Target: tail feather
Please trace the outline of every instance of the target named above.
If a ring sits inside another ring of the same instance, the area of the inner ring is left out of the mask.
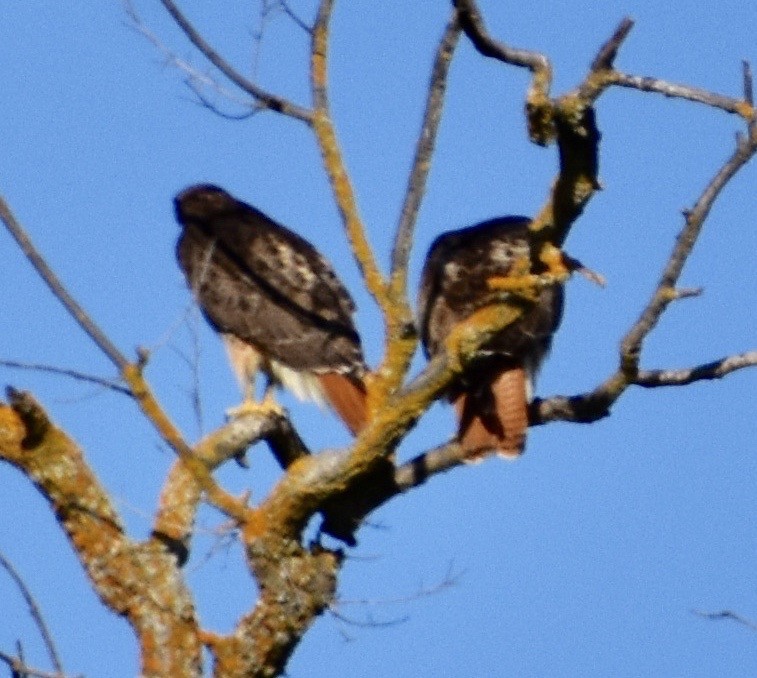
[[[457,415],[459,426],[458,438],[468,461],[478,461],[492,452],[511,459],[519,456],[524,451],[528,421],[527,394],[528,384],[528,375],[521,365],[496,372],[488,383],[477,385],[476,389],[463,392],[453,402]]]
[[[320,385],[326,400],[354,435],[357,436],[365,426],[367,422],[367,402],[365,386],[359,378],[332,372],[317,375]]]

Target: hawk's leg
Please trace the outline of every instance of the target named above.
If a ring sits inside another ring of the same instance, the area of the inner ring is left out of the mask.
[[[265,416],[273,415],[284,416],[285,412],[282,406],[276,402],[274,392],[275,383],[266,375],[266,384],[263,397],[259,402],[255,397],[255,383],[254,378],[248,379],[244,387],[244,394],[242,402],[237,406],[227,409],[225,414],[230,418],[237,418],[248,415]]]
[[[264,366],[265,360],[261,354],[251,345],[229,334],[224,334],[223,338],[226,345],[232,367],[243,392],[243,400],[238,406],[228,409],[225,414],[230,418],[236,418],[247,415],[266,416],[284,414],[283,408],[274,400],[273,393],[274,384],[266,373],[266,385],[263,398],[260,402],[255,397],[255,378],[260,368]]]

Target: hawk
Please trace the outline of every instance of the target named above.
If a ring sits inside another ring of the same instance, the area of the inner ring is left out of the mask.
[[[261,370],[267,378],[265,403],[269,401],[271,385],[281,384],[301,399],[329,403],[355,436],[366,423],[366,394],[363,380],[366,370],[359,337],[352,319],[355,306],[349,294],[326,259],[307,241],[253,207],[237,199],[216,185],[203,184],[186,188],[174,198],[176,219],[183,229],[177,244],[178,262],[204,316],[225,343],[232,367],[244,393],[244,400],[236,413],[261,407],[253,401],[255,374]]]
[[[541,362],[550,348],[552,336],[562,316],[563,294],[561,286],[549,286],[542,290],[536,303],[482,346],[451,386],[448,395],[455,408],[459,425],[458,438],[467,459],[475,460],[494,450],[504,457],[515,457],[523,452],[528,424],[528,403],[531,398],[533,382]],[[529,217],[507,216],[486,221],[470,227],[443,233],[432,243],[422,272],[418,303],[421,338],[428,358],[444,350],[444,342],[453,327],[484,306],[502,302],[501,292],[496,300],[486,284],[491,277],[514,275],[517,263],[529,260]]]

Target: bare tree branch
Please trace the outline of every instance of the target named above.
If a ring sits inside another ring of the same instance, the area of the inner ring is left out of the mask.
[[[458,9],[462,29],[475,47],[482,55],[496,59],[504,63],[526,68],[533,74],[532,81],[526,96],[526,104],[530,136],[536,143],[545,144],[552,138],[550,90],[552,82],[552,67],[546,56],[535,51],[513,48],[492,38],[486,28],[475,0],[452,0],[452,4]]]
[[[728,356],[722,359],[687,369],[657,370],[640,370],[637,375],[634,384],[645,387],[672,386],[684,386],[697,381],[719,379],[735,371],[748,367],[757,366],[757,350],[739,355]]]
[[[243,76],[215,51],[183,14],[172,0],[159,0],[195,47],[226,77],[232,82],[255,99],[260,106],[299,120],[308,124],[312,124],[312,112],[283,98],[268,92]]]
[[[387,628],[400,625],[408,621],[409,617],[406,615],[397,618],[386,620],[379,620],[375,619],[369,614],[365,620],[361,620],[346,616],[342,613],[338,612],[338,605],[335,604],[330,606],[328,611],[333,617],[347,625],[363,629],[372,629]]]
[[[0,196],[0,218],[31,264],[49,288],[53,294],[57,298],[85,332],[121,372],[127,364],[127,360],[64,287],[58,278],[34,246],[30,238],[13,214],[4,199]]]
[[[191,668],[199,665],[201,650],[197,637],[197,623],[188,589],[178,571],[175,557],[155,540],[137,544],[127,537],[120,517],[107,493],[84,459],[82,452],[72,440],[52,423],[43,409],[29,394],[8,389],[9,406],[0,404],[0,457],[18,468],[30,478],[48,502],[68,537],[96,592],[110,609],[125,616],[134,628],[141,647],[143,665],[152,668],[144,673],[168,675],[196,675]]]
[[[676,243],[653,296],[639,318],[621,342],[621,368],[632,382],[637,373],[643,339],[651,332],[670,303],[676,299],[675,288],[684,266],[693,249],[712,206],[722,190],[739,170],[751,159],[757,150],[757,135],[752,135],[751,139],[740,139],[732,155],[718,171],[706,187],[692,209],[685,213],[685,226],[677,238]]]
[[[298,26],[306,33],[312,36],[313,30],[312,26],[308,25],[298,14],[293,11],[286,0],[278,0],[278,4],[284,13]]]
[[[659,79],[648,77],[631,75],[617,71],[613,71],[607,74],[607,84],[661,94],[667,97],[684,99],[690,101],[699,103],[748,118],[752,113],[742,100],[735,99],[690,86],[670,83]]]
[[[40,608],[34,596],[22,577],[10,561],[0,552],[0,564],[14,581],[17,587],[25,600],[32,618],[39,631],[51,662],[55,670],[59,674],[65,674],[54,640]]]
[[[389,294],[391,302],[385,310],[386,352],[381,364],[376,372],[381,378],[374,380],[373,401],[378,404],[385,403],[390,395],[402,384],[417,347],[417,337],[413,313],[408,301],[407,286],[408,265],[415,225],[430,169],[443,107],[449,68],[460,34],[457,12],[453,11],[437,49],[432,70],[423,120],[409,177],[408,184],[392,249]]]
[[[438,47],[432,70],[423,121],[417,144],[414,158],[392,252],[391,269],[395,297],[400,298],[406,295],[407,266],[418,213],[425,191],[426,181],[430,170],[447,87],[447,78],[452,58],[459,38],[460,28],[457,13],[453,12]]]
[[[739,614],[729,610],[725,610],[716,612],[708,612],[697,610],[692,610],[692,613],[703,618],[711,620],[723,620],[725,619],[732,620],[748,628],[753,631],[757,631],[757,623]]]
[[[545,56],[535,51],[513,48],[492,38],[487,30],[475,0],[453,0],[453,4],[458,10],[462,28],[476,48],[482,55],[496,59],[504,63],[526,68],[536,74],[541,72],[551,80],[551,68]]]
[[[143,21],[131,0],[123,0],[124,8],[133,28],[150,42],[163,57],[166,63],[182,72],[186,75],[185,82],[194,94],[201,105],[222,117],[229,119],[241,120],[251,116],[263,109],[253,99],[239,97],[231,90],[221,85],[216,79],[201,71],[167,47]],[[245,109],[246,112],[236,116],[225,112],[211,102],[202,92],[202,88],[210,89],[220,96]]]
[[[753,140],[757,135],[757,113],[754,108],[754,96],[753,75],[751,65],[747,60],[742,61],[742,70],[744,98],[751,110],[750,114],[747,118],[749,135]]]
[[[217,485],[204,463],[195,458],[191,450],[154,395],[143,375],[143,369],[147,360],[147,354],[141,355],[138,363],[130,363],[93,321],[66,289],[32,243],[28,235],[17,221],[4,200],[0,197],[0,218],[16,241],[34,268],[55,296],[108,358],[116,365],[129,388],[129,392],[161,436],[180,457],[195,476],[211,502],[230,516],[242,520],[247,509]]]
[[[590,72],[594,73],[600,71],[612,68],[620,48],[633,27],[634,23],[630,18],[626,17],[620,23],[613,34],[601,48],[590,66]]]
[[[314,28],[311,49],[311,86],[314,105],[313,126],[337,206],[342,218],[357,263],[368,289],[386,315],[391,305],[386,282],[379,269],[367,238],[364,225],[359,215],[355,193],[348,175],[331,118],[328,91],[328,68],[329,26],[334,0],[321,0]]]
[[[701,366],[686,374],[661,371],[643,373],[645,383],[639,383],[639,364],[643,342],[656,325],[671,302],[690,295],[691,291],[677,289],[676,285],[685,264],[692,251],[711,208],[723,189],[757,152],[757,128],[750,120],[747,125],[749,136],[738,138],[736,148],[705,188],[692,209],[685,213],[685,225],[678,238],[653,295],[646,307],[621,342],[620,365],[618,370],[590,393],[569,397],[556,397],[536,401],[531,407],[531,421],[534,425],[555,420],[589,423],[607,415],[611,406],[630,385],[637,384],[644,386],[672,385],[675,380],[716,378],[721,370],[734,371],[751,365],[751,357],[735,356],[718,364]],[[745,66],[745,100],[754,120],[754,112],[749,101],[751,82],[749,71]],[[670,379],[670,384],[658,383]],[[720,108],[717,102],[710,104]]]
[[[94,384],[131,397],[132,395],[131,390],[125,387],[113,380],[104,378],[70,369],[56,367],[49,365],[10,360],[0,360],[0,366],[17,369],[47,372],[47,373],[70,377],[77,380]]]
[[[216,104],[211,101],[202,91],[198,83],[206,85],[214,82],[212,79],[205,77],[201,79],[194,77],[187,77],[186,84],[196,97],[197,103],[204,108],[210,111],[216,115],[226,120],[237,122],[247,120],[264,109],[258,106],[250,107],[248,103],[240,104],[251,110],[240,113],[229,113],[223,110]],[[236,98],[224,88],[218,87],[214,87],[218,93],[233,101]]]
[[[11,674],[12,678],[67,678],[65,674],[61,672],[50,672],[34,668],[27,665],[22,656],[14,657],[4,652],[0,651],[0,660],[6,663],[11,670]],[[81,675],[75,678],[83,678]]]

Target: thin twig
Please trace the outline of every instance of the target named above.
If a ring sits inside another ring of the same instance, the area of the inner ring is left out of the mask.
[[[63,674],[64,671],[61,660],[51,633],[45,621],[41,610],[29,588],[20,574],[9,560],[0,552],[0,564],[14,581],[22,595],[28,607],[32,618],[39,631],[51,662],[55,670],[59,674]]]
[[[257,78],[259,65],[262,53],[262,44],[266,26],[271,19],[274,6],[269,4],[268,0],[261,0],[259,4],[260,5],[259,18],[259,28],[252,33],[252,37],[253,45],[251,61],[251,74],[253,78]]]
[[[70,377],[77,380],[95,384],[128,396],[133,396],[131,390],[124,386],[113,380],[104,378],[70,369],[60,368],[54,366],[43,364],[9,360],[0,360],[0,366],[11,368],[45,372],[58,375]]]
[[[54,295],[64,306],[86,333],[121,372],[128,362],[127,360],[70,294],[34,246],[26,232],[14,216],[4,199],[0,196],[0,218],[27,258]]]
[[[340,598],[336,601],[335,606],[345,606],[349,605],[362,606],[376,606],[406,604],[420,599],[437,595],[442,592],[458,585],[460,579],[465,571],[454,573],[454,564],[450,563],[444,576],[440,581],[432,586],[420,586],[418,590],[408,595],[390,598],[366,599],[350,599]]]
[[[374,620],[368,614],[367,621],[359,620],[346,616],[336,611],[336,606],[331,605],[328,610],[330,614],[340,621],[351,626],[367,629],[370,628],[386,628],[396,626],[405,623],[409,620],[409,616],[404,616],[389,620]]]
[[[214,78],[198,69],[170,49],[152,32],[139,15],[131,0],[123,0],[124,9],[131,22],[130,26],[150,42],[157,51],[162,54],[166,63],[182,72],[186,75],[185,83],[195,95],[200,104],[222,117],[232,119],[242,119],[252,116],[261,109],[255,101],[238,96],[231,90],[224,87]],[[207,88],[236,105],[243,107],[247,111],[237,117],[222,111],[201,93],[201,87]]]
[[[204,84],[215,82],[210,78],[204,77],[201,80],[195,77],[189,77],[185,82],[196,98],[196,103],[223,119],[235,122],[247,120],[264,109],[262,107],[255,105],[251,107],[247,102],[239,103],[250,110],[241,113],[228,113],[222,110],[205,95],[196,83],[201,82]],[[218,86],[217,91],[227,98],[234,100],[230,93],[225,93],[228,91]]]
[[[160,0],[161,3],[194,46],[227,78],[241,89],[250,95],[261,105],[268,109],[299,120],[309,125],[312,124],[312,111],[295,104],[281,97],[268,92],[243,76],[218,54],[187,19],[172,0]]]
[[[199,325],[201,320],[199,308],[195,303],[193,313],[189,316],[187,325],[191,339],[192,351],[192,355],[189,364],[192,376],[191,400],[198,428],[201,435],[204,431],[204,417],[200,378],[200,367],[202,354],[201,347]]]
[[[309,25],[290,8],[289,3],[285,0],[278,0],[278,4],[286,15],[299,27],[308,34],[312,36],[313,28]]]
[[[727,619],[732,620],[748,628],[753,631],[757,631],[757,623],[739,614],[729,610],[724,610],[716,612],[708,612],[697,610],[692,610],[692,613],[703,618],[711,620],[720,620]]]

